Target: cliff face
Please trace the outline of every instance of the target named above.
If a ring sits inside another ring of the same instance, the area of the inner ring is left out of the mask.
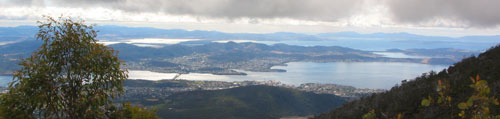
[[[433,118],[458,118],[458,114],[461,110],[457,108],[458,103],[467,101],[467,99],[473,94],[474,89],[469,86],[472,82],[469,78],[478,75],[482,78],[480,79],[487,81],[488,85],[491,89],[491,95],[500,98],[500,46],[496,46],[476,57],[467,58],[457,63],[445,70],[438,72],[430,72],[405,83],[400,86],[393,87],[392,89],[387,92],[374,95],[350,102],[342,106],[327,113],[321,114],[315,118],[350,119],[362,118],[363,115],[373,109],[378,118],[394,118],[400,113],[402,117],[412,119]],[[438,80],[445,80],[449,82],[450,88],[447,95],[452,96],[451,107],[446,107],[435,105],[425,107],[421,105],[421,101],[429,96],[434,97],[440,96],[436,90],[437,88]],[[493,104],[490,108],[490,113],[495,114],[500,114],[500,106],[495,106]]]

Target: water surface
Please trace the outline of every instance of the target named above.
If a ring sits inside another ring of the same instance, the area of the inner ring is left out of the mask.
[[[434,57],[422,56],[408,55],[404,53],[398,52],[372,52],[372,53],[384,56],[384,57],[393,58],[441,58],[439,57]]]
[[[289,85],[299,85],[303,83],[330,83],[353,86],[359,88],[375,88],[388,89],[406,79],[412,79],[424,73],[432,70],[439,71],[447,67],[442,65],[434,65],[411,63],[379,62],[337,62],[325,63],[303,62],[293,62],[288,64],[288,66],[276,66],[271,68],[276,69],[284,69],[288,72],[261,72],[241,71],[249,74],[245,76],[235,75],[216,75],[200,73],[183,74],[178,79],[197,80],[235,81],[254,80],[276,80]],[[132,77],[136,77],[136,75],[144,75],[145,77],[140,79],[147,79],[147,77],[158,74],[154,72],[150,72],[136,71],[131,70],[129,75]],[[159,79],[170,79],[176,75],[172,73],[163,73],[162,78]]]
[[[303,83],[329,83],[353,86],[359,88],[368,88],[389,89],[403,80],[408,79],[412,79],[424,73],[433,70],[440,71],[448,66],[411,63],[379,62],[337,62],[325,63],[303,62],[292,62],[285,66],[276,66],[271,68],[276,69],[284,69],[288,72],[261,72],[241,71],[249,74],[245,76],[239,75],[216,75],[201,73],[182,74],[178,79],[197,80],[233,81],[255,80],[259,81],[270,80],[274,80],[279,81],[285,84],[294,85],[299,85]],[[142,79],[151,80],[172,79],[177,73],[160,73],[148,71],[129,70],[129,79]],[[12,76],[0,76],[0,86],[7,86],[7,83],[11,81]]]
[[[9,82],[13,81],[12,80],[12,76],[0,76],[0,87],[7,87]]]

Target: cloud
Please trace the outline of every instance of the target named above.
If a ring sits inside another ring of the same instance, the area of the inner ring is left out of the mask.
[[[38,5],[43,5],[43,0],[0,0],[0,5],[1,7],[16,6],[29,6],[36,5],[40,6]]]
[[[146,12],[155,13],[161,13],[173,15],[188,15],[204,17],[221,18],[233,19],[238,18],[286,18],[306,20],[331,21],[334,21],[340,18],[347,17],[356,12],[364,0],[50,0],[46,3],[54,6],[65,7],[69,6],[74,7],[101,7],[117,9],[127,12],[138,13]]]
[[[310,24],[321,24],[325,23],[330,25],[343,26],[368,27],[378,26],[379,27],[393,26],[402,27],[425,27],[466,28],[470,27],[479,28],[498,28],[500,25],[500,0],[0,0],[0,16],[11,19],[20,18],[34,18],[43,14],[70,15],[82,16],[91,20],[142,21],[152,21],[157,22],[161,21],[196,22],[224,21],[232,23],[264,24],[269,23]],[[21,11],[17,13],[13,13],[8,11]]]
[[[420,23],[438,20],[441,19],[445,19],[446,21],[459,22],[464,24],[468,27],[495,27],[500,25],[500,1],[498,0],[387,0],[386,6],[387,5],[392,16],[394,20],[398,22],[418,24]]]

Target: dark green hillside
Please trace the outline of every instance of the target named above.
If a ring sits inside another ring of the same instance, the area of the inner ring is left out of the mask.
[[[182,119],[220,119],[224,118],[231,119],[267,119],[278,118],[286,116],[302,116],[318,114],[330,110],[343,104],[345,100],[343,98],[333,95],[309,93],[292,89],[267,86],[248,86],[223,90],[205,91],[194,91],[175,94],[169,97],[168,98],[165,104],[156,106],[158,115],[163,118]]]
[[[478,75],[482,78],[480,79],[487,81],[488,85],[491,89],[491,94],[500,99],[500,46],[497,46],[481,54],[477,57],[473,57],[467,58],[443,71],[436,73],[432,72],[425,74],[399,86],[393,87],[390,91],[363,98],[359,100],[348,103],[343,106],[325,114],[320,115],[318,118],[349,119],[361,118],[363,114],[367,113],[373,108],[378,118],[392,118],[400,114],[406,119],[423,119],[427,118],[432,119],[442,119],[459,118],[458,114],[461,110],[456,106],[461,102],[465,102],[473,93],[475,90],[468,86],[473,83],[469,78]],[[450,89],[448,95],[452,97],[451,107],[445,107],[433,104],[428,107],[421,106],[421,101],[428,96],[437,97],[440,95],[436,92],[438,80],[449,81]],[[489,109],[490,113],[496,115],[500,114],[500,106],[490,106]]]

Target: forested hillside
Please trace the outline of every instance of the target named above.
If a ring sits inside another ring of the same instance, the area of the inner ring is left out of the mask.
[[[458,114],[462,111],[459,107],[459,103],[468,101],[472,96],[477,94],[472,86],[473,82],[471,78],[475,80],[477,75],[482,80],[487,81],[489,90],[479,93],[500,98],[500,46],[496,46],[476,57],[467,58],[443,71],[437,72],[430,72],[425,74],[410,81],[401,84],[401,86],[395,86],[388,92],[377,94],[354,101],[348,103],[328,113],[322,114],[317,117],[318,118],[346,119],[361,118],[365,114],[373,110],[377,118],[395,118],[399,117],[407,119],[421,119],[425,118],[434,119],[439,119],[460,118]],[[491,104],[480,109],[485,110],[492,115],[496,115],[500,114],[500,105]],[[438,92],[443,92],[447,102],[449,97],[450,104],[444,107],[437,98],[441,96]],[[424,106],[423,99],[435,99],[429,106]],[[438,91],[438,82],[442,82],[441,85],[447,85],[446,91],[440,87]],[[479,108],[480,106],[476,105],[477,101],[472,101],[472,108]]]
[[[169,96],[167,101],[165,103],[156,106],[158,116],[167,119],[220,119],[224,118],[231,119],[272,119],[290,116],[303,116],[312,115],[327,111],[344,104],[344,99],[335,95],[323,94],[316,94],[309,92],[305,92],[293,89],[268,86],[247,86],[243,87],[222,90],[206,91],[195,91],[180,93]]]

